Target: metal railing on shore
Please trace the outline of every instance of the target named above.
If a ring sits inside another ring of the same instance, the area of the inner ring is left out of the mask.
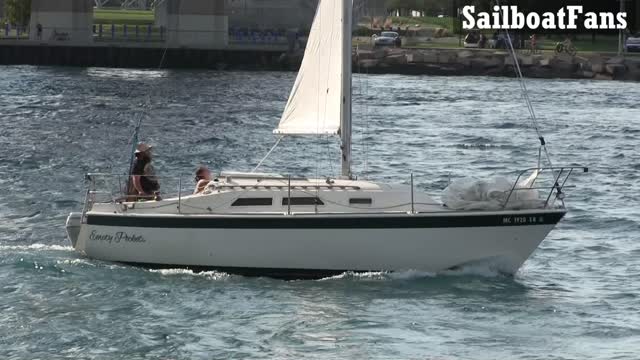
[[[9,24],[5,24],[3,28],[0,31],[0,39],[11,39],[15,40],[28,39],[30,35],[28,26],[12,26]]]
[[[119,41],[142,42],[164,42],[167,38],[167,29],[161,26],[145,25],[113,24],[94,24],[92,29],[93,33],[93,37],[95,41]]]

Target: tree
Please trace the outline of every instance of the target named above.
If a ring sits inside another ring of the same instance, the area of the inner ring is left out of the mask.
[[[21,26],[25,26],[29,24],[31,13],[31,0],[5,0],[4,9],[4,18],[8,23]]]
[[[447,13],[450,7],[450,2],[453,0],[389,0],[385,3],[388,10],[399,10],[404,15],[409,15],[413,11],[418,11],[433,16],[442,13]]]

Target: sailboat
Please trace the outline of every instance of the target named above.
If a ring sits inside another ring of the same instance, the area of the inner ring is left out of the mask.
[[[459,208],[439,202],[409,185],[388,185],[357,179],[352,172],[351,138],[352,120],[352,0],[320,0],[311,30],[301,67],[279,124],[274,133],[278,136],[339,136],[341,140],[341,176],[322,178],[308,178],[259,173],[223,172],[200,195],[182,194],[161,200],[133,202],[121,197],[100,200],[104,194],[96,186],[99,178],[123,179],[116,175],[89,174],[90,183],[83,211],[70,214],[67,220],[67,233],[75,249],[90,258],[155,268],[187,268],[195,270],[214,269],[234,274],[267,276],[292,279],[325,277],[346,272],[389,271],[413,271],[437,272],[487,261],[495,265],[504,273],[515,274],[567,212],[563,199],[567,180],[576,167],[535,168],[526,183],[518,179],[513,185],[498,191],[499,201],[488,207],[476,206]],[[520,191],[540,191],[542,174],[552,175],[552,184],[540,198],[524,200]]]

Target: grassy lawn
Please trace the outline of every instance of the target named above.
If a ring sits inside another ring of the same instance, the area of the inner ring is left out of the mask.
[[[595,42],[593,42],[592,37],[588,35],[577,36],[577,39],[573,41],[574,46],[577,48],[578,52],[618,52],[618,36],[603,36],[601,35],[597,36]],[[554,37],[550,38],[546,38],[542,44],[543,49],[555,50],[556,44],[564,40],[560,37]]]
[[[94,24],[116,24],[139,25],[143,26],[144,25],[153,24],[155,19],[153,11],[139,10],[124,10],[117,8],[112,9],[106,8],[101,9],[95,9],[94,14]]]
[[[454,21],[457,20],[452,18],[424,17],[389,17],[394,28],[400,26],[403,30],[408,26],[412,29],[433,29],[442,28],[446,29],[450,32],[452,32],[454,28]],[[371,17],[363,17],[358,24],[369,27],[371,26]],[[420,25],[417,28],[416,25]]]

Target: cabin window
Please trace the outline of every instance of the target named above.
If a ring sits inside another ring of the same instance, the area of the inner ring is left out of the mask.
[[[324,203],[317,197],[291,197],[290,200],[291,200],[291,204],[292,206],[297,205],[324,205]],[[289,198],[283,198],[282,203],[283,206],[288,206],[289,204]]]
[[[350,197],[349,202],[351,205],[371,205],[372,203],[372,199],[370,198],[351,198]]]
[[[231,206],[235,207],[242,206],[271,206],[274,199],[270,198],[238,198]]]

